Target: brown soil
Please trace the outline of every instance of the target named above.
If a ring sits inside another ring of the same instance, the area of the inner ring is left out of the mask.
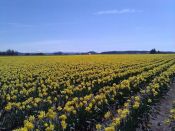
[[[146,122],[147,128],[146,130],[149,131],[171,131],[171,127],[169,125],[165,124],[165,120],[167,120],[168,119],[170,114],[170,109],[171,111],[173,104],[174,99],[175,101],[175,84],[174,82],[171,86],[171,87],[167,93],[159,100],[159,102],[154,105],[151,110],[151,113],[148,119],[148,122]],[[142,131],[142,129],[137,129],[137,131]]]

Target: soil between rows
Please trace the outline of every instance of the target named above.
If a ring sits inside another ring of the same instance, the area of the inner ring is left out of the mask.
[[[142,124],[147,127],[143,129],[139,128],[135,130],[137,131],[171,131],[171,126],[169,126],[169,125],[165,123],[165,119],[166,120],[168,119],[170,114],[170,110],[171,110],[173,106],[173,102],[175,99],[175,82],[172,84],[171,85],[169,91],[164,95],[163,96],[159,101],[152,106],[150,112],[151,112],[149,116],[146,121],[142,123]]]

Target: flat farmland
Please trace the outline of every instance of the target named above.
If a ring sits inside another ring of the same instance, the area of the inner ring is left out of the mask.
[[[145,114],[149,109],[146,107],[154,105],[155,99],[159,99],[164,91],[169,90],[170,85],[175,74],[175,55],[157,55],[92,55],[58,56],[28,56],[0,57],[0,130],[32,131],[37,130],[44,130],[48,131],[61,130],[103,130],[107,131],[120,130],[130,130],[127,128],[135,128],[139,124],[138,119],[140,119],[142,113]]]

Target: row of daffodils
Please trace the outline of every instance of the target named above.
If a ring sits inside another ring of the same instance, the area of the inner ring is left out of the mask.
[[[154,99],[159,97],[162,91],[167,90],[171,81],[171,79],[175,73],[175,55],[90,55],[86,56],[47,56],[41,57],[37,56],[33,57],[1,57],[0,60],[0,130],[32,131],[37,130],[55,131],[70,130],[104,130],[108,131],[119,130],[123,130],[137,118],[139,114],[143,112],[145,105],[151,105],[154,101]]]

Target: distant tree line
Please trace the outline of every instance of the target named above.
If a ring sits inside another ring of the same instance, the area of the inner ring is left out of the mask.
[[[58,51],[60,52],[48,53],[41,53],[43,52],[37,53],[24,53],[18,52],[14,50],[8,49],[7,51],[3,51],[5,52],[0,51],[0,56],[19,56],[17,55],[22,56],[35,56],[50,55],[84,55],[99,54],[175,54],[175,52],[161,51],[157,51],[155,48],[149,51],[110,51],[98,53],[94,51],[84,52],[85,53],[77,52],[72,52],[74,53],[68,52],[69,53],[62,52]]]
[[[150,54],[163,54],[163,52],[158,51],[154,48],[155,49],[150,50]]]
[[[41,56],[42,55],[46,55],[43,53],[21,53],[14,50],[9,49],[6,51],[2,51],[4,52],[0,51],[0,56],[19,56],[17,55],[24,56],[28,56],[37,55]]]
[[[45,55],[47,54],[41,53],[20,53],[17,55],[30,56],[40,56]]]
[[[13,50],[9,50],[11,49],[8,50],[3,52],[0,52],[0,55],[3,56],[14,56],[18,55],[18,52]]]

